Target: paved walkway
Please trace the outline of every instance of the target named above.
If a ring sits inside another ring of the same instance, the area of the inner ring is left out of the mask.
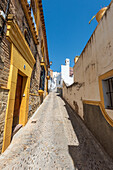
[[[64,101],[59,97],[57,93],[50,93],[46,98],[41,106],[29,121],[25,127],[24,127],[14,136],[10,146],[8,148],[0,157],[0,169],[18,170],[19,169],[26,170],[30,169],[37,170],[96,170],[113,170],[113,164],[108,156],[102,149],[80,119]]]

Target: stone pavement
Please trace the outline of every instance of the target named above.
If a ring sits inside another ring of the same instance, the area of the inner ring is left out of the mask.
[[[85,126],[79,116],[75,114],[71,108],[61,99],[57,93],[51,92],[46,98],[43,103],[33,116],[29,121],[25,127],[21,128],[19,132],[14,136],[12,141],[10,145],[6,151],[0,156],[0,170],[4,169],[15,170],[19,169],[26,170],[30,169],[37,170],[96,170],[113,170],[113,162],[104,151],[103,149]]]

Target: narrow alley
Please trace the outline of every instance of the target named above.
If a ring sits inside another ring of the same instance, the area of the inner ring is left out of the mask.
[[[52,92],[46,97],[43,103],[28,122],[25,127],[21,128],[19,132],[14,136],[12,141],[10,145],[6,151],[0,156],[0,169],[22,169],[26,170],[30,169],[49,170],[54,170],[58,169],[71,170],[75,169],[78,170],[109,170],[113,169],[113,165],[112,161],[97,142],[85,126],[81,120],[65,102],[61,98],[58,93]]]

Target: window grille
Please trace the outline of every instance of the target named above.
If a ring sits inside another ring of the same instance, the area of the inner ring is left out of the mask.
[[[106,93],[108,96],[110,100],[110,102],[108,106],[109,109],[113,109],[113,77],[111,78],[110,78],[106,80],[108,85],[108,91]]]
[[[105,108],[108,109],[112,109],[113,111],[113,77],[111,77],[105,80],[103,80],[103,88],[104,98]]]
[[[43,90],[44,92],[45,80],[45,70],[44,66],[41,66],[41,70],[40,81],[40,90]]]

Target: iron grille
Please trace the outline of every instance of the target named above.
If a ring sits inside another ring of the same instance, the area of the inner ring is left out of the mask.
[[[108,89],[107,87],[108,91],[106,93],[107,97],[108,96],[110,103],[109,101],[109,105],[107,105],[108,110],[109,109],[112,109],[113,111],[113,77],[111,78],[110,78],[106,80],[107,82]]]

